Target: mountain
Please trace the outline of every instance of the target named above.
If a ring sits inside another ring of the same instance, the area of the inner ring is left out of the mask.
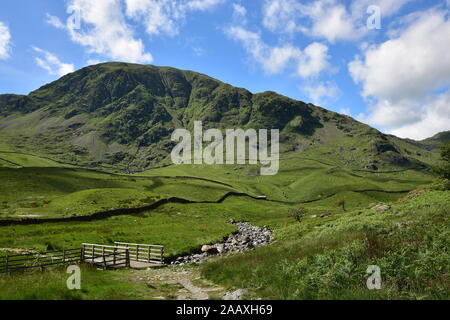
[[[448,132],[441,136],[418,142],[384,134],[347,116],[335,113],[314,105],[291,99],[273,92],[266,92],[254,94],[245,89],[233,87],[203,74],[166,67],[121,63],[104,63],[81,69],[26,95],[0,95],[0,135],[2,142],[0,150],[38,154],[62,162],[91,167],[105,167],[122,171],[141,171],[151,167],[169,163],[168,155],[175,144],[169,140],[173,130],[182,127],[192,129],[194,121],[203,120],[205,128],[230,128],[279,129],[282,155],[300,153],[304,156],[327,161],[356,170],[424,169],[437,158],[437,149],[440,142],[449,140]]]

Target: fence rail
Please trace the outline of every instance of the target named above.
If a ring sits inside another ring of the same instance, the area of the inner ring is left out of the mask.
[[[29,253],[0,256],[0,273],[7,273],[26,270],[36,268],[44,269],[45,267],[73,263],[89,263],[100,267],[104,269],[123,267],[127,268],[131,266],[130,261],[135,261],[156,264],[164,264],[164,246],[158,245],[140,244],[120,242],[115,242],[113,246],[83,243],[81,248],[33,253]]]
[[[162,264],[164,263],[164,246],[160,245],[138,244],[134,243],[118,242],[113,243],[119,248],[125,248],[129,250],[130,254],[130,258],[132,261],[136,261],[149,263]]]
[[[77,263],[81,261],[82,251],[81,247],[76,249],[71,249],[59,251],[49,251],[45,252],[0,256],[0,273],[7,273],[17,271],[21,271],[29,269],[38,268],[42,269],[48,266],[61,265],[71,263]]]
[[[84,243],[82,252],[82,262],[89,263],[98,266],[102,267],[104,269],[122,267],[130,267],[130,255],[129,250],[112,246],[93,244],[88,244]]]

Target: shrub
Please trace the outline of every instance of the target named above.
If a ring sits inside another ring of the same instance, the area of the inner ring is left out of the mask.
[[[294,209],[291,209],[289,212],[289,216],[294,218],[297,222],[301,222],[301,220],[307,213],[307,209],[304,207],[298,207]]]

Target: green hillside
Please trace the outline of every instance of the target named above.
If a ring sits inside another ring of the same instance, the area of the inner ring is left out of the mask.
[[[415,141],[384,134],[347,116],[270,92],[254,94],[245,89],[234,87],[198,73],[171,68],[123,63],[104,63],[79,70],[26,95],[0,95],[0,255],[23,250],[46,250],[76,248],[85,243],[112,244],[117,241],[166,245],[166,259],[199,251],[202,245],[218,242],[237,230],[229,221],[247,221],[256,226],[266,226],[274,231],[274,243],[250,252],[218,258],[200,266],[164,268],[165,272],[193,270],[229,291],[239,288],[247,289],[247,298],[286,299],[423,299],[449,299],[449,290],[445,284],[449,276],[448,216],[450,212],[449,191],[440,183],[434,169],[440,157],[440,146],[450,140],[449,131],[422,141]],[[278,174],[271,176],[260,175],[260,165],[173,165],[169,155],[175,144],[169,140],[174,129],[184,127],[192,131],[196,120],[202,120],[205,128],[280,129],[280,162]],[[140,271],[119,271],[112,273],[86,269],[86,291],[68,294],[64,286],[64,270],[52,269],[41,274],[29,273],[0,276],[0,299],[143,299],[159,297],[173,298],[174,284],[163,283],[160,287],[141,282],[146,275]],[[386,282],[382,290],[370,293],[365,286],[365,269],[372,264],[381,265]],[[300,208],[306,214],[297,222],[289,213]]]
[[[174,129],[182,127],[192,129],[194,120],[203,122],[205,128],[229,128],[280,129],[281,153],[300,153],[305,157],[324,159],[336,165],[357,169],[381,170],[397,168],[422,168],[435,160],[437,155],[434,146],[426,145],[385,135],[349,117],[335,113],[313,105],[290,99],[272,92],[253,94],[245,89],[237,88],[201,74],[164,67],[123,63],[105,63],[81,69],[24,96],[12,95],[0,95],[0,151],[11,151],[48,157],[61,163],[129,172],[139,172],[169,161],[167,156],[175,144],[169,140]]]

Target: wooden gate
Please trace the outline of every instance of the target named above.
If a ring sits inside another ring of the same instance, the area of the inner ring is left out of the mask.
[[[122,248],[115,246],[100,245],[96,244],[92,244],[82,243],[82,257],[81,261],[87,263],[103,268],[104,270],[112,268],[118,268],[122,267],[126,268],[130,267],[130,251],[126,248]]]
[[[145,263],[164,264],[164,246],[160,245],[139,244],[133,243],[115,242],[116,248],[128,249],[130,254],[130,258],[132,261],[147,262]]]

